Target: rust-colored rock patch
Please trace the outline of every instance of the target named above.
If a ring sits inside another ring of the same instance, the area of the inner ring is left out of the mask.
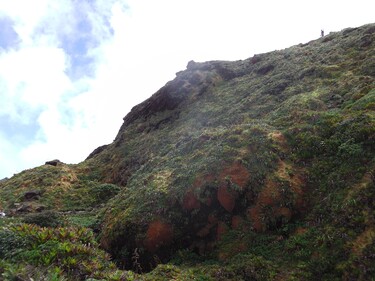
[[[273,176],[274,177],[267,177],[264,188],[260,191],[255,200],[255,204],[247,210],[247,217],[253,224],[254,229],[257,231],[263,231],[267,229],[267,221],[272,221],[277,218],[281,218],[284,223],[288,221],[293,217],[294,212],[303,210],[305,203],[303,199],[303,187],[305,184],[301,171],[279,159],[278,168]],[[288,204],[292,204],[292,208],[284,207]],[[265,210],[272,210],[271,213],[268,211]]]
[[[225,182],[227,177],[228,178],[234,183],[240,187],[243,188],[245,187],[250,178],[250,174],[246,168],[239,162],[235,162],[234,164],[223,169],[223,170],[220,174],[219,178],[220,182]]]
[[[258,196],[257,205],[264,206],[277,204],[281,199],[281,195],[277,185],[274,181],[268,180],[267,179],[265,187],[262,190]]]
[[[232,212],[235,207],[237,196],[238,198],[238,192],[230,188],[230,184],[233,183],[243,189],[249,181],[250,175],[246,168],[239,162],[236,162],[231,165],[225,168],[220,172],[219,179],[220,185],[217,192],[217,198],[222,207],[229,212]],[[229,179],[230,183],[228,182]]]
[[[215,176],[211,174],[207,174],[209,175],[199,176],[194,180],[193,187],[193,189],[197,188],[201,188],[202,187],[207,183],[213,182],[215,180]]]
[[[201,203],[200,202],[196,197],[196,196],[193,191],[189,191],[185,194],[182,205],[185,210],[190,211],[195,209],[199,209],[201,207]]]
[[[169,224],[158,220],[155,221],[150,223],[146,234],[146,238],[144,241],[144,245],[147,250],[151,252],[154,252],[161,246],[170,244],[173,238],[173,227]]]
[[[205,184],[212,182],[216,179],[213,175],[209,174],[209,175],[202,176],[198,176],[195,180],[193,184],[188,190],[184,196],[182,204],[183,209],[189,211],[195,210],[196,209],[200,209],[202,205],[202,203],[208,206],[212,205],[212,198],[209,197],[205,198],[201,198],[201,202],[197,197],[197,192],[199,192],[203,187],[204,189]]]
[[[238,193],[236,191],[232,190],[230,190],[227,186],[223,185],[219,187],[217,194],[217,198],[222,207],[229,212],[232,212],[235,206],[236,198],[238,197]]]

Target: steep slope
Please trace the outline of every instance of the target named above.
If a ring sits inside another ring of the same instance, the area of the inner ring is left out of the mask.
[[[131,110],[112,144],[98,148],[80,165],[44,166],[23,172],[0,184],[1,206],[17,214],[23,206],[30,212],[43,208],[57,210],[61,213],[83,211],[94,221],[90,225],[98,233],[101,247],[108,251],[119,266],[137,271],[149,271],[159,264],[171,261],[182,266],[173,278],[187,273],[183,269],[187,264],[211,280],[314,280],[356,279],[366,280],[375,274],[375,217],[373,201],[375,164],[375,25],[371,24],[329,35],[311,42],[233,62],[219,61],[199,63],[189,62],[188,66],[150,98]],[[196,261],[211,259],[224,266],[220,272],[215,265],[192,266],[192,255]],[[27,199],[26,192],[37,188],[38,198]],[[101,209],[95,221],[92,210]]]
[[[111,175],[103,171],[104,180],[126,186],[126,190],[113,200],[105,216],[101,244],[119,258],[124,249],[142,248],[161,257],[183,247],[195,248],[200,254],[210,251],[226,230],[238,227],[236,221],[243,222],[250,229],[260,232],[282,228],[316,210],[316,204],[328,196],[336,197],[361,179],[373,166],[374,121],[373,117],[374,73],[373,25],[361,29],[349,30],[284,50],[256,56],[245,61],[227,62],[189,63],[187,70],[181,73],[147,101],[134,108],[124,119],[124,123],[114,143],[94,158],[101,163],[111,155],[117,157],[111,160]],[[314,220],[315,213],[307,221]],[[331,201],[325,208],[331,208]]]

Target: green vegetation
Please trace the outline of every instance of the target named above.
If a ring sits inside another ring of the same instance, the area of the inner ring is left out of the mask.
[[[258,55],[243,61],[229,62],[217,61],[202,63],[189,62],[187,70],[178,73],[176,79],[168,83],[149,99],[134,108],[124,119],[124,123],[113,143],[98,150],[82,163],[75,165],[60,163],[56,166],[46,165],[24,171],[0,183],[0,209],[4,209],[8,216],[0,219],[0,276],[6,280],[142,280],[371,280],[375,274],[375,184],[375,79],[374,74],[375,28],[374,24],[340,32],[283,50]]]
[[[47,228],[42,228],[36,225],[24,224],[17,224],[4,227],[0,232],[0,254],[4,259],[1,264],[2,276],[8,280],[17,280],[29,277],[36,278],[39,280],[79,280],[90,277],[101,278],[107,278],[107,280],[120,280],[118,279],[110,279],[109,277],[116,272],[115,265],[109,261],[109,255],[98,249],[97,244],[91,230],[84,228],[69,227]]]

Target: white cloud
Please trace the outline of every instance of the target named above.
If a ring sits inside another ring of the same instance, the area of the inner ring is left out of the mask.
[[[0,157],[0,179],[12,176],[13,174],[21,171],[20,168],[25,169],[28,167],[24,165],[20,165],[20,160],[17,156],[18,152],[16,147],[0,134],[0,152],[1,150]]]
[[[64,53],[61,49],[41,46],[29,47],[23,48],[18,51],[11,51],[4,56],[0,57],[0,74],[7,82],[10,95],[20,95],[22,100],[32,106],[37,106],[41,105],[46,106],[57,103],[59,97],[69,86],[69,80],[64,73],[65,69],[65,57]]]
[[[12,49],[0,53],[0,116],[15,121],[10,126],[23,123],[40,129],[31,136],[27,146],[9,141],[9,131],[0,127],[0,178],[29,167],[36,166],[54,157],[66,162],[80,162],[96,147],[112,141],[122,122],[122,117],[135,105],[153,94],[169,80],[173,79],[176,72],[183,70],[189,60],[203,61],[217,59],[227,60],[244,59],[258,53],[270,51],[318,38],[322,27],[327,32],[340,30],[345,27],[362,25],[373,20],[373,0],[359,0],[354,4],[350,1],[324,1],[304,2],[293,0],[280,1],[216,0],[158,0],[100,0],[92,1],[56,0],[13,1],[0,1],[0,17],[4,15],[10,18],[19,37],[19,44]]]

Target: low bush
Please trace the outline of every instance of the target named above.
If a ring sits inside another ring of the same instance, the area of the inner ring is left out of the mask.
[[[100,203],[104,203],[114,196],[119,193],[120,189],[121,188],[116,185],[112,184],[101,184],[97,186],[95,186],[92,190],[92,191],[97,202]]]
[[[43,211],[45,212],[28,214],[28,215],[24,217],[23,222],[29,224],[34,224],[43,227],[55,227],[63,225],[63,221],[61,216],[56,212],[54,211]]]

